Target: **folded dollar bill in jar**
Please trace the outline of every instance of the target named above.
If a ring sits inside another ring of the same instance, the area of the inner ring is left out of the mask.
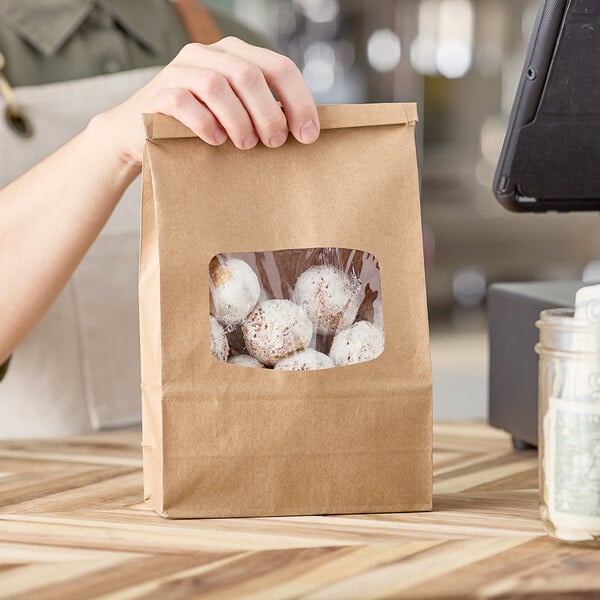
[[[591,286],[586,286],[579,289],[576,294],[575,303],[575,313],[574,318],[577,320],[582,320],[596,323],[600,323],[600,285],[595,285]]]
[[[568,362],[564,375],[562,398],[567,398],[591,401],[600,400],[600,285],[581,287],[576,293],[574,319],[576,329],[565,331],[565,349],[571,352],[577,353],[577,360]]]

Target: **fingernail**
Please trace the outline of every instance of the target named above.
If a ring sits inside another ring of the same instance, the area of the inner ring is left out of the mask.
[[[306,143],[314,141],[317,137],[317,129],[315,123],[311,120],[301,127],[300,131],[300,135],[301,141]]]
[[[276,134],[272,136],[269,140],[269,145],[273,147],[278,147],[284,144],[287,138],[288,134],[287,130],[281,130]]]
[[[243,141],[243,147],[247,149],[254,147],[258,141],[258,138],[254,132],[251,132]]]
[[[213,136],[214,141],[218,144],[222,144],[227,138],[227,135],[225,131],[219,127],[215,129]]]

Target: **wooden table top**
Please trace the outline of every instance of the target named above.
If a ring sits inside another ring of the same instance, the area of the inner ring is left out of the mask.
[[[140,433],[124,431],[49,441],[0,442],[0,597],[5,598],[156,598],[161,600],[190,598],[315,599],[412,598],[537,598],[549,592],[556,597],[600,598],[600,552],[556,543],[544,535],[538,516],[536,453],[514,453],[507,435],[478,423],[436,424],[434,431],[434,513],[167,521],[155,515],[142,504]]]

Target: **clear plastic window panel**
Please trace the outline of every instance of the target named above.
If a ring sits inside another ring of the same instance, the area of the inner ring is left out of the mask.
[[[307,371],[347,366],[376,359],[384,350],[383,313],[380,272],[377,259],[371,254],[360,250],[328,247],[247,253],[220,254],[213,257],[209,265],[211,352],[216,359],[238,366],[245,367],[293,371]]]

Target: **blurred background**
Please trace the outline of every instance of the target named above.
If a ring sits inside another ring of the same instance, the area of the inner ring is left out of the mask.
[[[491,193],[492,178],[538,5],[537,0],[378,0],[372,3],[356,0],[207,0],[206,5],[231,14],[260,33],[270,45],[295,59],[318,103],[402,101],[418,101],[420,118],[417,134],[434,375],[434,416],[439,419],[485,418],[487,414],[487,349],[485,302],[487,285],[496,281],[596,278],[594,260],[600,253],[600,221],[595,214],[514,215],[503,210]]]

